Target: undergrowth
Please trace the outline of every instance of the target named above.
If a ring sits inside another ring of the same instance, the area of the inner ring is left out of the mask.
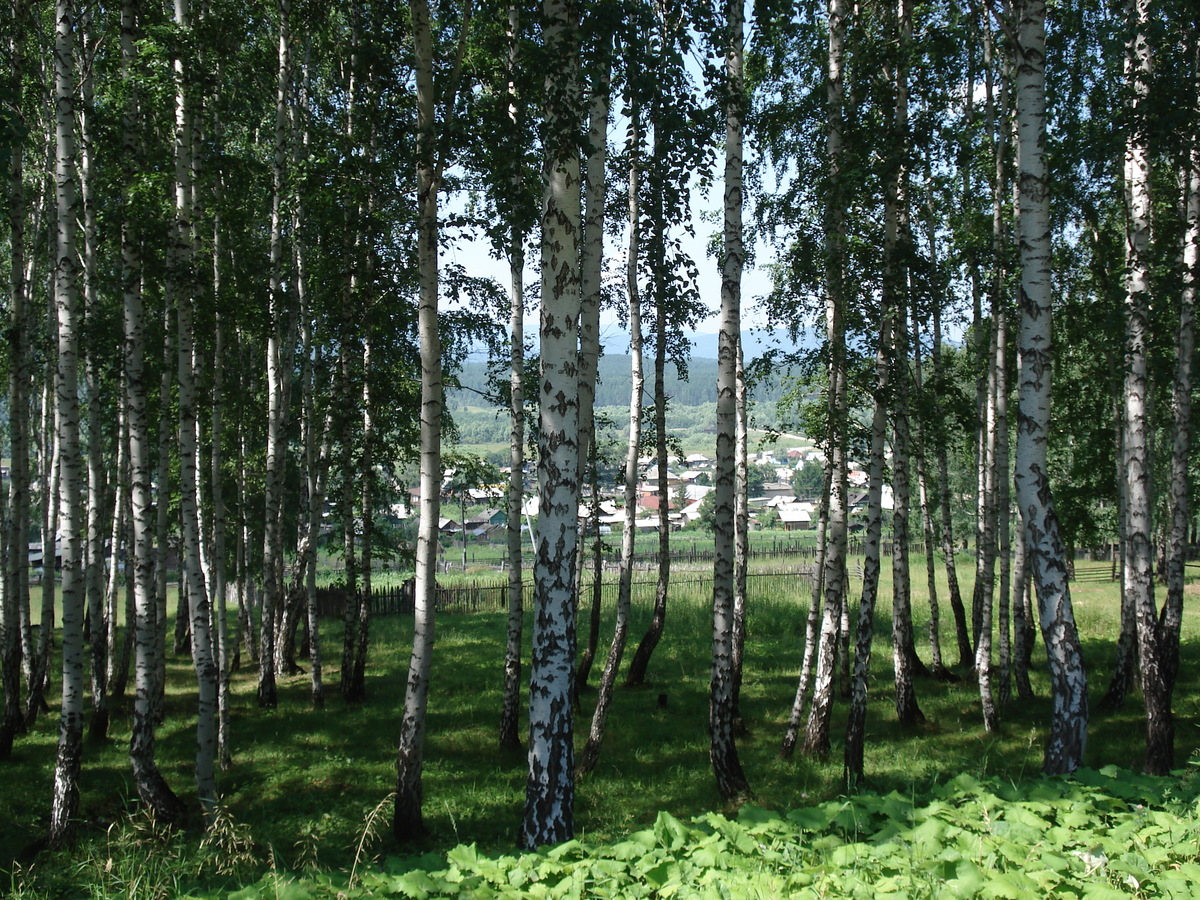
[[[300,896],[392,890],[374,879],[399,877],[397,865],[433,873],[448,869],[446,847],[474,846],[481,859],[503,857],[514,845],[524,795],[526,755],[496,747],[505,616],[501,610],[440,616],[430,699],[424,780],[426,841],[400,848],[390,839],[390,793],[395,787],[395,745],[412,622],[397,618],[375,620],[365,703],[344,705],[337,693],[338,621],[323,628],[327,699],[324,709],[310,708],[307,672],[280,680],[280,708],[260,711],[255,704],[256,671],[245,662],[233,679],[233,767],[218,778],[222,809],[215,828],[201,840],[199,813],[174,832],[144,818],[128,775],[128,716],[115,711],[109,741],[85,748],[76,844],[62,852],[37,851],[49,809],[57,718],[43,715],[0,766],[0,895],[28,898],[221,896],[252,885],[249,897]],[[709,811],[742,822],[718,795],[707,763],[707,707],[711,597],[681,575],[672,590],[666,632],[653,661],[649,689],[617,690],[599,767],[577,786],[576,825],[582,848],[613,848],[656,827],[663,813],[703,832]],[[864,797],[902,796],[924,806],[954,777],[966,774],[1001,798],[1038,774],[1049,707],[1042,652],[1035,657],[1035,701],[1009,705],[993,734],[981,727],[977,688],[963,667],[957,684],[922,678],[917,693],[928,724],[911,730],[898,726],[892,708],[889,609],[880,608],[870,690]],[[750,597],[741,755],[760,807],[781,810],[823,809],[826,803],[859,803],[843,796],[840,736],[846,706],[835,705],[833,754],[827,759],[778,760],[779,743],[796,683],[809,593],[803,578]],[[1106,690],[1119,622],[1119,598],[1105,564],[1081,564],[1072,587],[1094,700]],[[167,718],[157,740],[159,769],[182,797],[189,796],[195,750],[195,681],[187,657],[172,658]],[[1087,764],[1097,770],[1114,764],[1131,773],[1140,763],[1143,730],[1139,696],[1133,695],[1120,711],[1093,714]],[[1200,746],[1200,692],[1195,604],[1190,602],[1185,619],[1176,710],[1179,760]],[[636,639],[649,620],[650,596],[636,598],[631,634]],[[595,691],[584,690],[576,732],[585,735]],[[918,634],[924,634],[927,600],[914,589]],[[949,616],[943,613],[942,650],[954,662]],[[969,598],[972,571],[964,565],[959,574]],[[832,890],[814,874],[814,892]]]

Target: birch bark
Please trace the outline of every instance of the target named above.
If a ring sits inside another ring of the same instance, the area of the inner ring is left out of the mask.
[[[744,12],[741,0],[728,0],[725,6],[726,48],[726,97],[725,104],[724,233],[721,290],[721,310],[718,355],[717,444],[716,448],[713,615],[712,655],[709,698],[710,759],[721,796],[729,800],[747,795],[750,788],[737,751],[734,729],[733,614],[736,537],[735,514],[737,409],[737,352],[741,327],[741,286],[744,263],[743,219],[744,43]],[[661,502],[666,503],[665,494],[660,490]]]
[[[535,570],[536,611],[532,646],[529,712],[530,732],[525,809],[519,841],[526,849],[570,839],[574,834],[574,806],[572,690],[575,650],[574,570],[577,549],[578,479],[578,412],[577,329],[580,303],[579,243],[581,223],[579,137],[579,10],[576,0],[543,0],[543,39],[549,63],[544,104],[546,185],[542,220],[541,307],[541,374],[539,390],[539,508]]]
[[[133,717],[130,740],[130,756],[134,783],[141,801],[161,823],[173,823],[182,817],[185,808],[157,767],[155,705],[158,681],[158,661],[163,652],[163,635],[158,626],[158,606],[155,591],[155,515],[151,479],[151,449],[145,368],[145,319],[142,287],[140,243],[128,204],[121,226],[125,391],[124,401],[128,423],[130,497],[131,501],[131,574],[134,591],[134,618],[135,644]],[[136,0],[124,0],[121,19],[121,47],[124,76],[130,80],[137,59],[140,11]],[[131,88],[122,119],[125,184],[131,184],[139,151],[137,134],[138,94]]]
[[[397,785],[393,830],[397,840],[411,840],[424,832],[422,771],[426,708],[432,659],[441,478],[441,425],[443,404],[440,336],[438,328],[438,176],[436,160],[434,61],[429,7],[426,0],[411,0],[417,103],[417,174],[419,298],[418,318],[421,374],[420,450],[420,514],[416,556],[416,582],[414,596],[414,630],[397,755]]]
[[[57,0],[55,8],[54,66],[55,160],[55,230],[53,288],[58,332],[55,381],[57,438],[60,450],[59,505],[58,535],[61,542],[62,577],[62,697],[49,833],[51,846],[60,846],[66,839],[78,811],[82,744],[84,684],[83,587],[82,556],[83,522],[81,506],[82,461],[79,436],[78,369],[79,339],[77,245],[78,190],[77,186],[75,104],[76,73],[74,59],[76,12],[72,0]],[[44,548],[46,564],[53,565],[55,541],[52,535]]]
[[[1016,495],[1021,512],[1032,577],[1038,593],[1040,624],[1049,659],[1052,717],[1042,768],[1049,774],[1067,773],[1082,765],[1088,725],[1087,681],[1073,611],[1060,527],[1054,510],[1047,466],[1047,451],[1053,354],[1051,344],[1051,260],[1048,177],[1044,146],[1045,128],[1046,0],[1023,0],[1018,5],[1016,41],[1017,163],[1017,205],[1020,258],[1019,397],[1015,473]]]
[[[1125,72],[1130,90],[1130,118],[1125,150],[1124,176],[1127,211],[1124,398],[1122,465],[1126,492],[1123,591],[1135,613],[1146,730],[1145,771],[1162,776],[1172,768],[1174,752],[1174,728],[1170,688],[1165,677],[1154,588],[1152,518],[1152,476],[1149,445],[1151,432],[1149,391],[1151,186],[1148,109],[1152,61],[1149,37],[1151,0],[1128,0],[1125,10],[1130,31],[1125,53]]]
[[[841,0],[830,0],[828,11],[828,52],[826,90],[828,125],[826,147],[829,160],[829,197],[825,210],[827,250],[826,263],[826,336],[829,354],[827,411],[828,433],[828,521],[823,550],[822,579],[824,587],[824,603],[812,704],[805,734],[804,753],[813,757],[824,757],[829,751],[836,654],[844,605],[846,601],[846,567],[848,486],[847,477],[847,428],[848,411],[845,365],[845,216],[842,179],[844,77],[843,73],[847,8]]]
[[[524,626],[524,564],[521,526],[524,496],[525,385],[524,380],[524,291],[525,231],[514,214],[509,250],[510,302],[509,341],[510,430],[509,443],[510,469],[508,489],[506,534],[508,559],[507,616],[503,695],[498,742],[503,749],[515,750],[521,747],[519,732],[522,634]],[[509,123],[512,129],[514,150],[518,144],[523,112],[516,86],[521,30],[520,4],[511,1],[508,7],[508,65]],[[524,181],[521,166],[516,166],[511,186],[515,196],[520,196]]]

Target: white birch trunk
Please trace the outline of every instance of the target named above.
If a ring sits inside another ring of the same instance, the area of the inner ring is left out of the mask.
[[[1195,308],[1197,280],[1200,276],[1200,137],[1193,131],[1187,163],[1182,171],[1184,222],[1182,257],[1182,285],[1176,351],[1176,363],[1172,397],[1173,433],[1169,494],[1170,514],[1166,561],[1167,596],[1159,627],[1163,658],[1162,664],[1167,690],[1173,690],[1179,666],[1179,644],[1184,602],[1184,580],[1190,512],[1189,475],[1188,463],[1192,441],[1192,361],[1195,350]],[[1200,89],[1200,46],[1195,60],[1197,85]]]
[[[639,173],[641,136],[639,106],[636,99],[631,102],[629,134],[628,214],[629,228],[626,281],[627,286],[630,344],[630,397],[628,411],[628,430],[623,483],[624,518],[618,579],[618,594],[613,638],[599,685],[597,699],[587,740],[576,766],[576,777],[585,775],[595,767],[604,736],[616,677],[627,639],[638,504],[638,460],[641,436],[642,395],[644,388],[640,290],[638,281],[640,248]]]
[[[874,617],[881,571],[880,557],[883,516],[882,499],[885,460],[886,422],[886,399],[890,389],[890,375],[887,354],[891,324],[885,309],[876,355],[876,378],[871,432],[866,531],[864,544],[863,585],[856,628],[856,648],[844,756],[844,779],[851,784],[860,783],[864,776],[865,731],[870,661],[874,631]]]
[[[1174,754],[1174,727],[1170,692],[1164,674],[1154,590],[1152,516],[1152,476],[1149,445],[1151,432],[1149,391],[1151,188],[1148,106],[1153,55],[1149,44],[1150,0],[1127,0],[1126,13],[1130,33],[1126,47],[1125,74],[1131,91],[1129,124],[1125,150],[1124,176],[1127,213],[1124,398],[1122,466],[1126,489],[1123,591],[1135,613],[1146,730],[1145,770],[1151,774],[1166,775],[1172,767]]]
[[[530,683],[528,773],[520,845],[529,848],[570,839],[574,833],[572,682],[575,653],[575,594],[573,580],[578,539],[578,414],[577,329],[580,306],[579,248],[580,234],[579,85],[579,12],[576,0],[543,0],[543,37],[548,63],[544,108],[546,123],[544,144],[546,183],[542,222],[541,382],[539,388],[539,508],[535,570],[536,607]]]
[[[101,402],[94,349],[84,347],[84,386],[86,394],[86,456],[88,477],[85,519],[84,580],[87,614],[92,711],[88,730],[89,740],[103,742],[107,737],[109,720],[107,655],[110,639],[104,604],[104,522],[107,486],[102,463]],[[78,116],[79,142],[79,184],[82,209],[82,290],[83,296],[82,315],[85,322],[97,315],[99,301],[96,210],[93,195],[93,83],[90,60],[81,56],[82,75]],[[91,15],[85,12],[81,29],[81,55],[91,42]]]
[[[740,0],[730,0],[725,6],[726,45],[725,50],[727,100],[725,105],[724,232],[721,290],[721,309],[718,356],[716,471],[714,480],[716,501],[716,523],[714,538],[713,634],[709,702],[710,759],[721,796],[729,800],[749,794],[749,786],[736,749],[734,725],[733,618],[734,587],[737,402],[737,354],[741,325],[741,284],[745,252],[743,242],[743,148],[744,94],[743,69],[744,37],[743,7]],[[666,503],[665,491],[660,484],[660,503]],[[660,310],[659,330],[664,328],[664,311]]]
[[[56,428],[60,457],[58,532],[62,557],[62,698],[49,832],[50,844],[61,845],[67,837],[78,810],[83,728],[84,668],[82,540],[84,524],[81,509],[82,463],[79,432],[78,387],[79,322],[76,253],[78,203],[76,166],[74,33],[76,16],[72,0],[57,0],[55,10],[54,73],[54,102],[56,145],[54,178],[56,202],[53,287],[57,321]],[[44,547],[45,563],[52,573],[56,541],[52,534]]]
[[[595,472],[595,423],[594,410],[598,361],[601,349],[600,334],[600,315],[604,242],[604,215],[606,195],[607,131],[610,111],[611,39],[604,37],[605,45],[589,104],[588,149],[585,167],[580,270],[581,290],[579,336],[579,482],[581,487],[589,481],[589,472]],[[591,614],[586,645],[578,667],[574,691],[576,698],[587,683],[597,647],[599,634],[601,592],[593,581]],[[582,607],[583,573],[586,556],[581,545],[576,557],[575,579]],[[593,505],[600,501],[593,492]],[[592,525],[598,533],[598,522]]]
[[[908,177],[909,118],[908,101],[908,54],[912,28],[910,0],[898,0],[895,11],[899,43],[894,71],[895,103],[893,125],[899,156],[893,163],[894,171],[890,174],[885,201],[885,249],[884,304],[891,305],[894,317],[892,332],[893,400],[893,485],[894,505],[893,528],[893,666],[895,677],[895,704],[898,720],[903,724],[915,724],[925,721],[917,703],[913,679],[919,665],[913,635],[909,563],[910,517],[910,479],[909,472],[910,434],[907,398],[907,360],[908,273],[903,246],[909,242]]]
[[[503,693],[499,738],[501,748],[516,750],[522,746],[519,731],[522,638],[524,622],[524,565],[521,527],[524,496],[525,385],[524,380],[524,291],[525,231],[515,219],[510,232],[509,262],[510,284],[509,292],[510,314],[509,337],[510,434],[509,443],[510,469],[507,497],[506,537],[508,558],[507,617]],[[523,115],[515,80],[520,57],[521,9],[517,2],[509,2],[508,11],[509,123],[513,129],[514,147],[518,143]],[[511,186],[514,196],[520,196],[524,181],[521,168],[516,167]]]
[[[124,400],[128,431],[132,538],[126,576],[133,580],[135,616],[130,625],[135,631],[134,689],[133,718],[130,741],[130,756],[135,786],[141,800],[159,822],[171,823],[183,816],[183,806],[158,769],[155,752],[155,701],[159,659],[163,652],[155,589],[154,501],[151,482],[151,448],[145,372],[145,321],[142,291],[140,245],[131,216],[124,217],[121,228],[125,390]],[[125,0],[122,6],[121,45],[125,78],[130,80],[137,61],[136,40],[139,32],[136,0]],[[138,96],[131,91],[123,118],[124,174],[128,186],[135,173],[134,164],[140,147],[136,135]]]
[[[397,755],[397,783],[393,830],[396,840],[412,840],[424,832],[422,775],[426,712],[433,647],[440,492],[442,475],[441,428],[443,406],[440,334],[438,328],[438,193],[440,188],[435,111],[434,63],[429,4],[424,0],[411,0],[417,103],[417,166],[419,306],[418,313],[421,374],[420,450],[420,515],[417,545],[414,602],[414,630]]]
[[[23,154],[21,147],[13,147],[6,175],[10,297],[6,343],[8,352],[8,396],[10,451],[10,485],[5,512],[8,544],[3,564],[5,584],[0,609],[0,678],[4,684],[4,707],[0,725],[0,759],[8,757],[14,736],[25,728],[21,707],[20,683],[22,660],[28,683],[38,668],[29,623],[28,536],[31,516],[30,483],[30,403],[28,353],[28,282],[25,272],[25,204]],[[14,26],[9,36],[10,86],[14,103],[20,104],[24,52],[20,36]]]
[[[174,296],[178,323],[177,362],[179,421],[180,509],[184,576],[179,587],[182,595],[186,590],[192,635],[192,656],[197,680],[198,698],[195,775],[198,796],[207,822],[211,822],[216,804],[215,763],[217,739],[217,670],[212,641],[210,603],[202,560],[199,497],[199,423],[196,393],[195,306],[193,195],[193,131],[189,84],[190,75],[182,58],[177,58],[174,65],[176,95],[175,126],[175,222],[167,291]],[[175,0],[175,25],[184,31],[190,30],[189,0]]]
[[[824,210],[827,247],[825,266],[826,299],[825,304],[826,336],[829,354],[827,411],[828,433],[828,466],[827,523],[822,553],[823,610],[812,703],[805,733],[804,751],[806,756],[822,758],[829,753],[836,659],[847,588],[846,569],[848,491],[847,470],[847,442],[848,410],[845,365],[845,213],[843,199],[842,168],[845,30],[847,10],[840,0],[829,2],[826,98],[829,121],[826,145],[829,161],[829,199]]]
[[[1088,724],[1087,683],[1072,606],[1060,528],[1053,507],[1047,467],[1047,445],[1050,414],[1052,354],[1050,336],[1051,314],[1051,253],[1047,164],[1045,158],[1045,0],[1023,0],[1018,9],[1016,60],[1017,140],[1017,203],[1020,257],[1019,400],[1015,473],[1016,492],[1033,579],[1038,595],[1040,625],[1048,653],[1053,713],[1042,766],[1047,773],[1068,773],[1082,765]]]
[[[278,0],[278,64],[273,146],[272,175],[273,181],[270,238],[270,284],[266,370],[268,404],[264,515],[263,569],[263,595],[260,627],[258,705],[263,708],[274,708],[278,702],[276,676],[276,632],[284,598],[281,578],[282,550],[281,506],[283,499],[287,436],[285,427],[283,321],[285,305],[284,288],[284,181],[287,155],[288,123],[287,101],[291,83],[291,0]]]

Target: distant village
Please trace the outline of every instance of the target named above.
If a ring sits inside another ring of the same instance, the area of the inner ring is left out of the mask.
[[[660,526],[659,506],[666,500],[671,530],[678,531],[701,520],[703,499],[714,490],[715,459],[696,452],[683,458],[672,456],[664,485],[660,483],[656,457],[648,456],[639,460],[638,510],[634,525],[639,531],[657,532]],[[810,466],[822,471],[825,463],[823,451],[810,446],[795,446],[782,451],[776,449],[750,454],[749,465],[773,470],[773,480],[763,482],[749,499],[751,529],[759,528],[768,519],[786,531],[815,530],[819,517],[819,503],[814,499],[798,499],[792,482],[797,472]],[[464,519],[446,514],[439,519],[439,530],[445,535],[458,537],[464,534],[484,539],[507,524],[505,498],[509,469],[501,469],[503,483],[469,488],[462,497],[444,490],[442,510],[446,513],[456,506],[469,512]],[[619,485],[603,492],[595,504],[587,488],[579,509],[580,529],[608,534],[622,531],[627,518],[619,501],[624,489]],[[857,530],[854,513],[865,507],[868,475],[860,465],[851,461],[847,473],[850,494],[851,530]],[[530,523],[539,513],[532,466],[527,470],[526,492],[521,515]],[[420,488],[411,488],[407,504],[397,504],[391,512],[399,518],[410,518],[418,508]],[[885,486],[883,508],[892,508],[890,489]],[[450,468],[443,479],[444,488],[450,484],[456,473]]]

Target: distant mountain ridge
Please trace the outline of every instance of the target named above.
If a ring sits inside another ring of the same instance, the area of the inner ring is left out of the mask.
[[[692,332],[687,335],[694,348],[687,365],[688,379],[681,380],[674,364],[668,364],[666,372],[666,392],[675,406],[696,406],[716,401],[718,334]],[[602,335],[604,354],[599,361],[596,403],[597,407],[624,407],[628,405],[631,380],[627,333],[611,328]],[[458,375],[462,388],[448,391],[447,399],[450,409],[481,406],[481,395],[489,394],[487,363],[482,360],[473,360],[464,364]],[[743,332],[744,355],[748,361],[757,358],[771,348],[792,352],[807,348],[802,344],[791,342],[784,330],[767,331],[756,329]],[[752,400],[757,403],[775,403],[787,387],[785,376],[758,383],[752,391]],[[645,366],[647,396],[652,391],[653,355],[647,347]],[[786,376],[787,368],[781,368],[778,374]]]
[[[753,328],[742,331],[743,352],[747,361],[758,357],[770,349],[790,351],[811,349],[819,345],[819,339],[803,333],[798,341],[793,341],[785,328]],[[693,347],[692,359],[713,359],[718,359],[719,334],[715,332],[691,332],[684,332]],[[629,333],[614,327],[602,329],[602,340],[607,352],[615,355],[627,353],[629,342]]]

